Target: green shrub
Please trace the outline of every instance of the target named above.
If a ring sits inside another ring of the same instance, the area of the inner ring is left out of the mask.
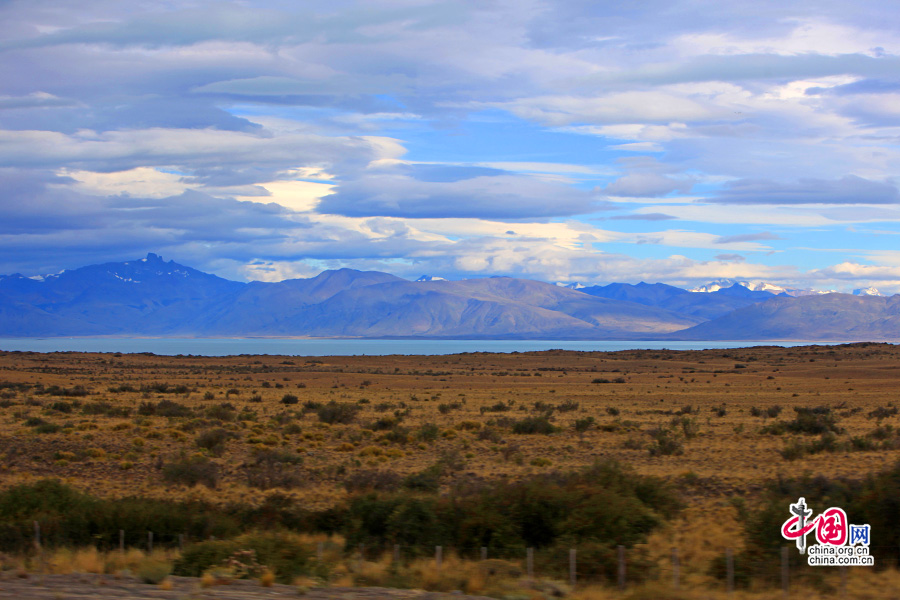
[[[415,433],[415,438],[424,442],[434,442],[440,434],[440,429],[435,423],[426,423],[419,428]]]
[[[596,464],[590,468],[570,473],[553,472],[517,481],[484,482],[476,487],[452,488],[448,494],[399,492],[384,494],[371,493],[353,498],[348,505],[344,523],[344,532],[351,547],[359,543],[382,546],[394,543],[419,548],[452,542],[459,547],[488,547],[498,552],[512,548],[530,547],[552,553],[578,545],[594,543],[614,553],[616,543],[630,546],[643,540],[649,532],[676,513],[680,504],[668,484],[654,478],[644,477],[611,461]]]
[[[230,540],[214,540],[199,542],[186,546],[181,556],[174,564],[174,574],[182,576],[198,577],[211,568],[225,566],[228,560],[240,551],[253,551],[257,562],[272,571],[280,583],[292,583],[296,577],[311,574],[311,561],[312,551],[293,534],[285,532],[247,533]]]
[[[137,577],[143,582],[149,584],[159,584],[169,576],[172,572],[172,565],[167,562],[155,559],[147,558],[139,563],[136,572]]]
[[[794,409],[797,414],[794,420],[785,424],[787,430],[794,433],[815,434],[817,435],[829,432],[842,433],[843,430],[837,426],[837,419],[829,407],[821,406],[817,407],[795,407]]]

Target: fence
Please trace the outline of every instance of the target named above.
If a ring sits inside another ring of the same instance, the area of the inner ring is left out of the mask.
[[[470,548],[395,544],[387,547],[358,544],[354,548],[341,544],[340,551],[350,565],[361,571],[365,560],[390,554],[393,563],[402,564],[414,557],[422,559],[433,551],[434,566],[439,570],[445,568],[445,558],[451,554],[463,559],[482,561],[498,559],[523,563],[522,574],[530,580],[545,576],[558,577],[565,572],[569,584],[574,587],[586,582],[596,580],[597,573],[606,573],[601,579],[613,583],[623,591],[630,583],[652,579],[659,581],[668,580],[675,591],[682,587],[683,565],[679,548],[673,547],[665,566],[658,561],[647,565],[646,556],[618,544],[612,553],[614,564],[595,565],[596,557],[589,552],[585,558],[577,547],[569,548],[563,557],[558,551],[539,550],[537,562],[535,548],[490,548],[486,547]],[[128,549],[135,548],[152,552],[155,548],[184,549],[188,544],[204,540],[191,539],[185,534],[159,536],[151,531],[137,533],[120,530],[115,535],[97,536],[96,544],[99,550],[124,552]],[[785,598],[789,597],[792,578],[810,573],[809,569],[817,569],[816,575],[823,573],[820,568],[806,566],[806,558],[791,547],[782,546],[777,557],[778,568],[764,576],[755,571],[753,579],[767,587],[781,587]],[[725,548],[722,557],[721,583],[726,591],[733,594],[738,583],[737,566],[743,566],[745,574],[747,564],[738,565],[733,549]],[[35,520],[32,540],[20,551],[34,551],[40,558],[44,555],[44,545],[40,523]],[[316,561],[320,563],[325,559],[326,550],[335,550],[336,542],[317,541],[315,552]],[[847,597],[847,566],[839,566],[839,597]],[[636,568],[629,574],[629,552],[632,558],[637,557]],[[880,566],[899,566],[894,560],[886,559],[879,562]],[[873,557],[888,548],[870,548]],[[64,539],[57,535],[52,545],[57,546]]]

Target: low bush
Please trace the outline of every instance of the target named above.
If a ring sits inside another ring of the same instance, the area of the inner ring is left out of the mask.
[[[221,456],[224,452],[227,440],[237,437],[236,434],[221,428],[217,428],[202,432],[197,437],[195,442],[198,447],[205,449],[216,456]]]
[[[356,405],[347,403],[339,403],[332,401],[319,407],[316,412],[318,417],[321,422],[331,424],[347,424],[352,423],[355,419],[360,407]]]
[[[252,551],[255,562],[268,568],[280,583],[292,583],[296,577],[312,574],[312,561],[313,551],[298,535],[285,532],[268,532],[264,533],[248,533],[229,540],[209,540],[188,545],[174,565],[174,575],[200,577],[204,572],[217,567],[234,569],[234,558],[239,553]]]
[[[218,485],[219,473],[219,468],[217,464],[209,459],[201,456],[196,456],[188,458],[183,458],[163,466],[162,473],[163,478],[166,482],[191,486],[202,484],[210,488],[214,488]]]
[[[513,423],[512,428],[512,432],[516,434],[539,434],[548,435],[557,432],[559,429],[550,422],[547,416],[538,416],[534,417],[526,417]]]

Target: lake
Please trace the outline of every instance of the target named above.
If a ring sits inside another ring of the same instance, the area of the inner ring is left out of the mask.
[[[439,355],[469,352],[521,352],[557,349],[580,351],[613,351],[639,349],[700,350],[773,345],[788,347],[809,344],[804,342],[692,341],[592,341],[528,340],[461,340],[295,339],[273,338],[259,339],[247,338],[210,339],[182,338],[0,338],[0,351],[19,351],[52,352],[60,351],[137,353],[148,352],[160,355],[186,355],[221,356],[245,354],[256,355],[262,354],[304,356],[355,355]]]

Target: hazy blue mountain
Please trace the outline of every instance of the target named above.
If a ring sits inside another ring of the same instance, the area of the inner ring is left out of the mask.
[[[498,277],[453,281],[435,279],[410,281],[386,273],[345,269],[324,272],[312,278],[276,282],[235,283],[150,254],[142,260],[89,266],[45,277],[0,276],[0,336],[80,336],[107,335],[387,337],[631,339],[762,340],[900,340],[900,297],[834,294],[792,297],[735,285],[704,293],[691,292],[663,284],[613,284],[577,290],[532,280]]]
[[[783,340],[836,341],[887,341],[900,339],[900,295],[885,297],[831,293],[819,295],[794,297],[780,296],[736,310],[721,317],[668,336],[667,339],[701,340]]]
[[[598,298],[542,282],[501,277],[452,282],[439,280],[412,282],[384,273],[344,269],[324,272],[315,277],[271,283],[243,283],[230,281],[151,255],[141,260],[90,266],[34,280],[18,275],[0,277],[0,335],[23,336],[71,335],[326,336],[395,337],[419,336],[440,337],[568,337],[592,339],[672,332],[697,324],[701,319],[631,302]]]
[[[713,319],[750,304],[772,298],[774,295],[765,291],[752,291],[738,284],[712,292],[692,292],[669,285],[660,283],[650,284],[642,282],[637,284],[615,283],[604,286],[595,286],[583,288],[578,291],[595,296],[638,303],[704,319]]]

